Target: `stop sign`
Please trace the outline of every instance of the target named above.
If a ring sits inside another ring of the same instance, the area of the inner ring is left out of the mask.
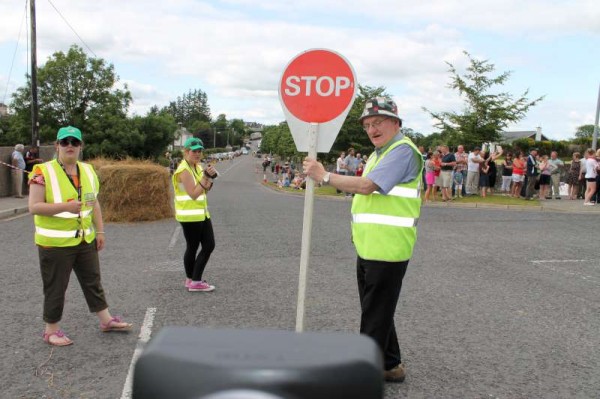
[[[318,124],[318,152],[328,152],[333,144],[337,135],[354,100],[356,92],[355,76],[353,68],[345,58],[336,52],[325,49],[312,49],[301,53],[291,60],[284,71],[279,84],[279,95],[283,110],[298,151],[308,151],[308,143],[307,134],[310,124]]]
[[[349,63],[340,55],[329,50],[315,49],[302,53],[292,60],[284,71],[280,84],[280,91],[282,102],[292,115],[305,122],[322,123],[330,121],[342,113],[353,100],[355,91],[354,73]]]

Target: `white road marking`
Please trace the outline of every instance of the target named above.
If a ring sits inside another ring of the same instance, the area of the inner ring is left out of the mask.
[[[567,260],[534,260],[529,262],[542,267],[548,270],[568,276],[576,277],[585,281],[590,282],[594,284],[600,285],[600,280],[598,277],[586,274],[581,272],[563,268],[554,264],[563,263],[576,263],[597,262],[597,260],[590,260],[582,259],[578,260],[572,259]]]
[[[156,312],[156,308],[148,308],[145,315],[138,339],[138,340],[129,368],[122,393],[121,399],[130,399],[132,396],[133,373],[135,364],[140,355],[145,345],[149,340],[151,336],[154,317]]]
[[[182,229],[181,225],[178,224],[175,229],[172,235],[169,245],[168,249],[173,249],[176,244],[177,241],[180,234],[181,229]]]
[[[555,259],[553,260],[532,260],[531,263],[538,263],[536,264],[543,263],[568,263],[587,262],[592,262],[595,260],[587,259],[567,259],[565,260]]]

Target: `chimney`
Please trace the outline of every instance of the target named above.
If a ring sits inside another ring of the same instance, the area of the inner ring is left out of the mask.
[[[542,139],[542,128],[538,126],[536,129],[535,141],[541,141]]]

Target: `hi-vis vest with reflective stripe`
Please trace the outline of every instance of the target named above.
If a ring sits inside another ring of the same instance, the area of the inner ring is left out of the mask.
[[[397,184],[386,196],[376,191],[369,195],[355,194],[352,205],[352,238],[358,254],[362,259],[392,262],[396,262],[408,260],[412,257],[413,249],[416,241],[417,231],[416,227],[420,213],[421,201],[420,194],[422,167],[422,156],[416,147],[409,138],[405,137],[394,143],[377,158],[376,153],[371,154],[364,171],[363,178],[367,176],[391,150],[400,145],[407,144],[412,148],[420,161],[420,172],[415,179],[407,183]]]
[[[80,214],[62,212],[52,216],[34,215],[35,229],[35,244],[46,247],[69,247],[78,245],[84,240],[88,243],[92,242],[96,236],[92,218],[93,206],[87,206],[85,199],[92,197],[97,200],[99,188],[99,182],[96,174],[92,166],[78,161],[79,177],[81,188],[81,201],[83,202]],[[43,174],[45,183],[45,199],[47,203],[62,203],[78,199],[78,193],[71,183],[60,165],[56,160],[34,166],[34,173],[37,167]]]
[[[189,164],[184,160],[183,160],[173,175],[172,180],[175,196],[174,200],[175,206],[175,216],[177,221],[182,222],[188,222],[203,221],[207,218],[210,218],[206,196],[205,192],[199,196],[194,200],[188,195],[179,179],[179,174],[185,170],[189,172],[193,179],[195,184],[198,184],[197,176],[201,179],[203,175],[202,169],[197,163],[195,174],[192,170]]]

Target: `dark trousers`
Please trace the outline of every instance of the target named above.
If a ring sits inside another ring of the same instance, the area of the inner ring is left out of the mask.
[[[528,199],[532,198],[536,191],[535,186],[538,180],[539,176],[529,176],[528,174],[527,178],[526,187],[526,198]]]
[[[186,242],[186,250],[184,256],[184,265],[187,278],[191,278],[194,281],[201,281],[205,267],[215,247],[215,242],[211,219],[205,219],[204,221],[194,222],[181,222],[181,224]],[[202,248],[197,255],[200,244]]]
[[[89,244],[84,242],[79,245],[72,247],[60,247],[38,248],[44,295],[43,316],[44,321],[48,323],[58,323],[62,317],[66,292],[70,279],[71,271],[74,271],[81,287],[90,312],[98,312],[108,308],[101,282],[98,254],[95,241]]]
[[[384,369],[389,370],[401,363],[401,354],[394,323],[394,316],[402,285],[402,281],[406,272],[408,261],[398,262],[389,262],[365,260],[357,256],[357,276],[359,295],[361,307],[361,319],[360,332],[374,339],[382,351],[384,358]]]

